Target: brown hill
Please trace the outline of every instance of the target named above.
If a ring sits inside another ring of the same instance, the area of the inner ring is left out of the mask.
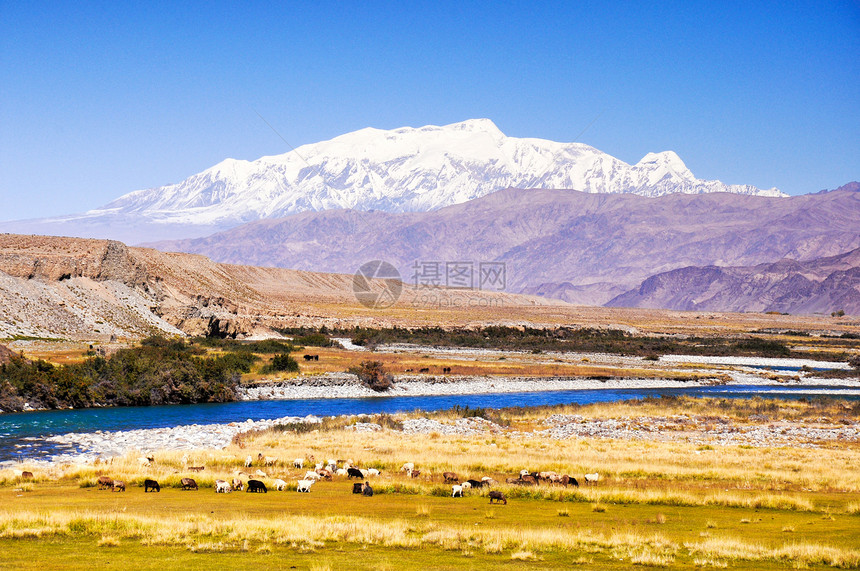
[[[689,266],[747,266],[788,258],[801,261],[836,255],[860,247],[860,194],[849,189],[780,199],[719,193],[699,195],[674,194],[652,199],[628,194],[592,194],[570,191],[506,189],[476,200],[430,212],[397,214],[340,210],[300,214],[283,219],[254,222],[206,238],[153,244],[160,249],[201,253],[220,261],[336,272],[351,272],[366,260],[383,259],[392,263],[409,279],[415,261],[442,261],[503,262],[507,265],[508,290],[555,297],[574,303],[603,304],[657,273]]]
[[[156,332],[242,336],[269,331],[271,327],[379,325],[409,310],[419,312],[427,309],[427,292],[407,287],[390,313],[363,307],[353,295],[353,276],[215,263],[201,255],[166,253],[144,248],[130,248],[116,241],[0,234],[0,338],[18,336],[83,338],[138,337]],[[459,291],[440,290],[433,292],[434,302],[467,309],[474,303],[507,308],[554,304],[548,300],[500,293]],[[376,292],[384,289],[384,281],[370,281]]]
[[[851,315],[860,315],[860,248],[842,255],[802,262],[786,259],[770,264],[764,264],[748,267],[687,267],[655,275],[644,281],[640,286],[613,299],[607,305],[617,307],[662,308],[685,310],[703,310],[726,309],[732,311],[772,311],[792,313],[829,313],[841,310]]]

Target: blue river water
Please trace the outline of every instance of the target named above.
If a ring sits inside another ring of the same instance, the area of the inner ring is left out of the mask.
[[[706,396],[732,398],[750,398],[755,397],[796,399],[826,396],[860,401],[860,391],[837,386],[794,387],[745,385],[721,385],[678,388],[639,389],[596,389],[516,393],[406,397],[246,401],[229,403],[43,411],[0,415],[0,461],[20,459],[23,453],[28,457],[46,457],[61,451],[53,448],[53,444],[44,441],[45,437],[73,432],[117,431],[197,424],[215,424],[305,415],[328,416],[359,414],[391,413],[417,410],[434,411],[460,406],[494,408],[559,404],[609,402],[668,395]]]

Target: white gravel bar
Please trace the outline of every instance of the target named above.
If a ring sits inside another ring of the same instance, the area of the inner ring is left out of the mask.
[[[726,356],[666,355],[659,357],[660,362],[677,363],[691,363],[736,366],[784,368],[796,368],[807,367],[817,369],[829,369],[846,370],[851,368],[847,362],[839,362],[819,361],[807,359]]]

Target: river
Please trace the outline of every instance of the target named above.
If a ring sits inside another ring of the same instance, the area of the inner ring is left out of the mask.
[[[199,424],[224,424],[249,420],[273,419],[288,416],[326,416],[389,413],[418,410],[443,410],[456,406],[494,408],[575,403],[580,404],[617,401],[665,395],[710,396],[734,398],[760,397],[794,399],[828,396],[860,401],[860,390],[836,386],[796,386],[720,385],[676,388],[596,389],[496,394],[289,400],[241,401],[232,403],[44,411],[0,415],[0,462],[23,459],[49,459],[58,454],[75,452],[66,447],[45,440],[51,436],[74,432],[119,431]]]

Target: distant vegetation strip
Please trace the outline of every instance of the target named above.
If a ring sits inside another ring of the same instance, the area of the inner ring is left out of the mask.
[[[541,352],[546,351],[608,353],[656,358],[668,354],[797,358],[842,361],[849,359],[849,353],[842,351],[822,351],[810,352],[793,350],[784,342],[755,336],[739,337],[676,337],[636,334],[617,329],[578,328],[574,327],[544,328],[489,326],[490,327],[449,329],[440,327],[406,328],[392,328],[388,329],[359,327],[337,330],[296,328],[279,330],[286,335],[304,336],[316,333],[350,338],[354,344],[371,348],[384,344],[407,343],[419,345]]]

